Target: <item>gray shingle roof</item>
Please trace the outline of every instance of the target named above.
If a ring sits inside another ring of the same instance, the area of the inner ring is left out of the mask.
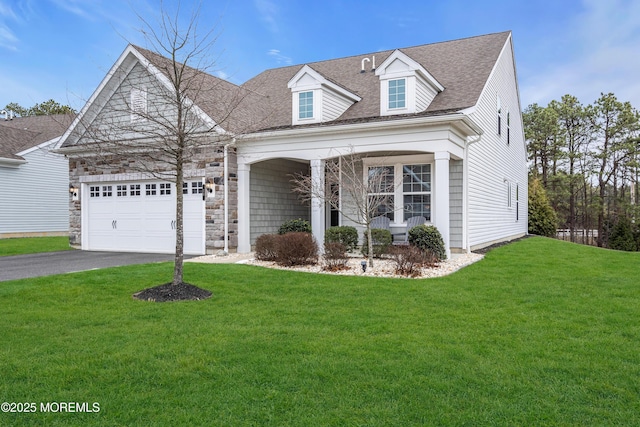
[[[417,115],[431,115],[460,110],[475,105],[511,32],[502,32],[487,35],[399,49],[420,64],[444,86],[445,90],[437,95],[426,111],[417,113]],[[307,64],[329,80],[360,96],[362,100],[353,105],[340,117],[331,123],[376,120],[391,120],[395,117],[380,117],[380,80],[371,70],[361,74],[361,62],[363,58],[375,56],[376,64],[382,64],[394,51],[388,50],[349,57],[311,63]],[[272,113],[265,128],[284,128],[291,127],[292,95],[286,84],[304,65],[298,65],[267,70],[245,83],[243,87],[263,94]]]
[[[19,160],[24,159],[16,154],[55,138],[61,136],[70,124],[73,119],[73,115],[64,115],[16,117],[12,120],[8,120],[0,119],[0,157]]]

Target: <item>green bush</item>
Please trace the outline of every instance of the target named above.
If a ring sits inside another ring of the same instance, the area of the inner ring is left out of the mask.
[[[328,228],[325,232],[325,242],[329,243],[333,243],[335,242],[343,244],[348,252],[352,252],[357,247],[358,243],[358,233],[356,228],[351,226],[335,226]]]
[[[612,249],[626,251],[636,251],[637,247],[636,240],[634,236],[633,227],[630,221],[626,216],[621,216],[615,224],[609,237],[609,248]]]
[[[387,253],[392,243],[392,236],[389,230],[381,229],[371,229],[371,232],[373,244],[373,256],[378,258]],[[368,237],[365,232],[363,245],[361,251],[364,256],[368,256]]]
[[[558,217],[556,213],[553,209],[547,197],[544,187],[539,179],[534,179],[529,183],[528,218],[528,233],[548,237],[555,237],[557,232]]]
[[[293,232],[302,232],[311,233],[311,227],[309,222],[305,220],[299,218],[297,219],[289,220],[284,222],[280,227],[277,233],[281,235],[288,233]]]
[[[436,227],[431,225],[419,225],[409,230],[408,238],[409,244],[417,247],[424,252],[431,252],[439,262],[446,259],[446,251],[443,239]]]

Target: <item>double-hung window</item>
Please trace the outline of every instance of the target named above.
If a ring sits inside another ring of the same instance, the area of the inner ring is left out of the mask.
[[[310,119],[314,117],[313,106],[313,91],[309,91],[307,92],[303,92],[299,93],[299,119]]]
[[[388,109],[398,109],[406,107],[406,79],[402,79],[390,80],[388,83]]]
[[[368,168],[367,184],[368,186],[368,210],[373,213],[371,217],[386,216],[393,221],[395,209],[394,166],[373,166]]]
[[[412,165],[403,165],[403,183],[402,185],[404,221],[413,216],[423,216],[429,221],[431,217],[431,164],[414,164]]]
[[[422,216],[431,221],[432,167],[431,163],[411,163],[411,159],[407,156],[392,164],[368,166],[368,182],[369,206],[377,208],[373,216],[386,216],[391,219],[393,223],[400,224],[405,222],[409,218],[415,216]]]

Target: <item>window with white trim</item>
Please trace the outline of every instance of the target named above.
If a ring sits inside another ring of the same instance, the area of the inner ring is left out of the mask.
[[[306,92],[301,92],[298,94],[299,98],[299,119],[310,119],[314,117],[313,110],[313,91],[308,91]]]
[[[141,185],[139,184],[130,184],[129,187],[129,195],[132,196],[140,196],[141,194]]]
[[[377,212],[373,216],[386,216],[391,219],[393,223],[398,224],[404,223],[409,218],[415,216],[424,216],[427,221],[431,221],[432,179],[432,166],[430,158],[425,156],[417,159],[405,156],[396,163],[383,165],[369,166],[365,169],[368,173],[370,202],[380,205]],[[419,160],[415,164],[410,160]],[[377,200],[371,199],[378,196]],[[402,177],[401,182],[398,177]],[[373,178],[375,182],[371,182]]]
[[[507,194],[506,193],[507,201],[507,208],[511,208],[512,206],[512,185],[510,181],[504,181],[506,182],[506,186]]]
[[[116,196],[119,197],[123,197],[127,196],[127,185],[125,184],[121,184],[123,185],[116,185]]]
[[[372,217],[385,216],[393,220],[395,211],[394,166],[373,166],[368,168],[368,196],[369,208],[374,208],[377,210],[372,213]]]
[[[203,185],[202,181],[193,181],[195,182],[191,182],[191,194],[202,194],[203,192]]]
[[[159,186],[160,195],[170,195],[171,193],[171,184],[169,183],[160,183]]]
[[[403,196],[403,203],[404,221],[413,216],[423,216],[429,221],[431,217],[431,164],[416,164],[414,165],[403,165],[403,184],[402,188]]]
[[[501,135],[501,102],[499,97],[497,97],[497,134],[500,135]]]
[[[154,183],[150,184],[145,184],[145,192],[146,196],[152,196],[157,194],[157,185]]]
[[[100,186],[91,186],[89,187],[90,193],[90,197],[100,197]]]
[[[507,138],[507,145],[511,144],[510,143],[510,113],[507,108],[506,118],[506,122]]]
[[[106,185],[102,187],[102,196],[105,197],[111,197],[112,195],[112,186],[110,185]]]
[[[388,80],[388,109],[395,109],[406,108],[406,79]]]

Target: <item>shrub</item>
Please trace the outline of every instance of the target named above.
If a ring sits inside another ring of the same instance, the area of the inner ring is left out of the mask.
[[[609,248],[612,249],[626,251],[636,251],[637,247],[636,240],[634,236],[632,225],[628,218],[622,215],[615,224],[609,237]]]
[[[337,271],[346,269],[347,267],[348,258],[345,245],[339,242],[324,242],[324,255],[325,265],[324,269],[330,271]]]
[[[553,209],[548,199],[544,188],[539,179],[534,179],[530,182],[528,191],[529,195],[528,202],[528,233],[548,237],[555,237],[557,230],[557,225],[558,221],[556,213]]]
[[[409,230],[408,240],[410,244],[417,247],[424,252],[430,251],[438,262],[446,259],[446,252],[443,240],[441,235],[435,226],[429,225],[419,225]]]
[[[395,262],[395,270],[396,274],[412,277],[420,275],[422,266],[424,265],[426,253],[414,246],[406,245],[401,246],[395,246],[391,248],[389,252],[393,261]]]
[[[378,258],[387,253],[390,245],[391,247],[392,241],[392,236],[389,230],[381,229],[371,229],[371,232],[373,244],[373,256]],[[361,251],[364,256],[368,256],[368,237],[365,233],[364,242]]]
[[[278,231],[278,234],[283,235],[287,233],[296,232],[302,232],[311,233],[311,227],[309,222],[305,220],[298,218],[300,219],[295,219],[286,221],[281,225]]]
[[[318,246],[313,236],[307,232],[290,232],[279,236],[276,240],[276,252],[277,254],[276,261],[279,265],[288,266],[316,264],[318,259]]]
[[[265,234],[260,236],[256,239],[255,246],[255,255],[258,260],[265,261],[275,261],[277,258],[277,241],[279,236],[275,234]]]
[[[329,243],[337,242],[343,244],[345,247],[346,251],[351,252],[357,247],[358,243],[358,233],[355,227],[349,226],[335,226],[328,228],[325,232],[325,242],[331,242]]]

